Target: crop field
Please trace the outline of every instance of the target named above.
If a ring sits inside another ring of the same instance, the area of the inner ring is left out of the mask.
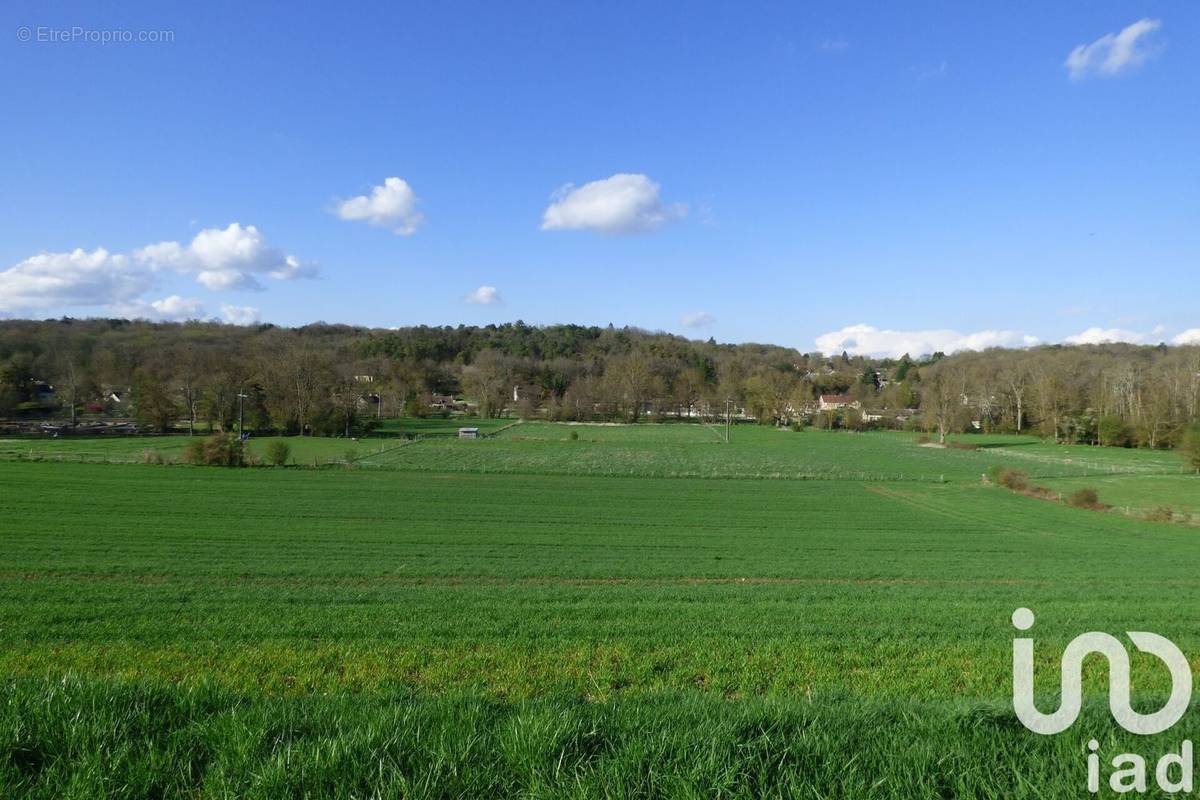
[[[719,428],[697,425],[569,425],[527,423],[508,428],[487,440],[430,439],[362,457],[360,465],[405,470],[612,476],[805,479],[942,482],[951,481],[978,481],[996,463],[1019,468],[1038,478],[1143,473],[1183,474],[1183,462],[1172,454],[1122,450],[1113,455],[1097,453],[1098,448],[1048,446],[1015,437],[1010,446],[993,445],[972,451],[921,446],[913,434],[883,432],[858,434],[812,431],[802,433],[749,426],[737,427],[727,445]]]
[[[111,463],[138,463],[146,461],[148,455],[155,454],[169,461],[179,461],[189,436],[127,436],[0,439],[0,460],[44,460],[60,462]],[[302,466],[319,466],[345,463],[398,446],[404,440],[383,438],[352,439],[292,436],[288,437],[250,437],[246,446],[250,455],[263,458],[270,442],[283,440],[291,449],[290,464]]]
[[[291,449],[291,464],[304,466],[336,464],[356,461],[404,443],[403,437],[450,437],[462,426],[476,426],[485,434],[497,431],[513,424],[514,420],[466,418],[451,419],[403,419],[387,420],[373,434],[360,438],[251,436],[247,444],[250,454],[262,458],[270,442],[285,441]],[[74,436],[54,437],[46,435],[0,439],[0,460],[42,460],[105,463],[137,463],[145,461],[148,454],[154,453],[168,460],[178,461],[190,437],[181,435],[142,436],[134,435]]]
[[[1011,458],[1011,465],[1038,476],[1056,476],[1062,468],[1078,470],[1082,474],[1094,475],[1115,474],[1179,474],[1187,472],[1179,456],[1173,451],[1055,444],[1028,437],[1004,436],[963,436],[952,437],[957,441],[977,443],[981,452]]]
[[[1162,496],[1195,496],[1200,483],[1166,453],[1070,448],[1000,438],[979,451],[922,447],[913,436],[735,428],[728,446],[710,428],[693,425],[598,426],[525,423],[478,442],[428,439],[357,458],[352,469],[257,468],[245,470],[72,460],[69,440],[21,440],[40,455],[0,460],[0,797],[1039,797],[1080,795],[1084,784],[1084,743],[1094,735],[1108,752],[1178,745],[1121,733],[1098,702],[1067,735],[1040,738],[1019,726],[1010,712],[1012,609],[1034,608],[1039,685],[1053,692],[1065,643],[1084,630],[1151,630],[1171,639],[1200,666],[1196,530],[1023,497],[980,480],[991,464],[1012,464],[1053,482],[1099,486],[1101,497],[1160,481]],[[1150,658],[1133,658],[1137,697],[1158,696],[1166,678]],[[147,440],[88,442],[137,457]],[[1105,674],[1099,664],[1088,667],[1089,696],[1104,691]],[[1193,711],[1172,735],[1200,735]]]

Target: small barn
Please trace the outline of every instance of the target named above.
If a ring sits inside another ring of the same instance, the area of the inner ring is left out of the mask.
[[[475,427],[462,427],[458,429],[458,439],[475,439],[479,438],[479,428]]]

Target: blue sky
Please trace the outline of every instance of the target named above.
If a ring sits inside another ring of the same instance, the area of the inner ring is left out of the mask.
[[[0,94],[8,123],[0,127],[0,316],[125,315],[259,319],[288,325],[321,320],[380,326],[501,322],[628,324],[698,337],[880,352],[1082,339],[1200,340],[1200,157],[1200,6],[1186,3],[960,4],[383,4],[335,13],[280,5],[125,3],[119,7],[17,1],[2,9]],[[104,31],[127,31],[134,41],[90,42]],[[143,32],[170,31],[170,41],[138,42]]]

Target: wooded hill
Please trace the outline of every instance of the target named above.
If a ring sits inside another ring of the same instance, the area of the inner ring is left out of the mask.
[[[944,433],[974,430],[1036,432],[1059,441],[1154,447],[1174,446],[1197,420],[1200,409],[1200,348],[1132,345],[1051,346],[893,359],[814,353],[766,344],[724,344],[629,328],[563,325],[420,326],[388,330],[318,323],[293,329],[264,324],[246,327],[206,322],[162,323],[118,319],[0,320],[0,417],[78,419],[85,414],[134,416],[144,425],[160,429],[196,421],[231,429],[242,393],[247,428],[332,435],[365,428],[374,418],[433,413],[436,398],[464,398],[482,415],[517,414],[559,420],[623,420],[720,417],[731,407],[764,424],[810,423],[823,426],[916,425]],[[849,394],[854,404],[834,411],[819,411],[821,394]],[[882,413],[916,408],[916,415]]]

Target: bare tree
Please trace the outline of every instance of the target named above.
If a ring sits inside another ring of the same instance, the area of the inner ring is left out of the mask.
[[[1001,379],[1012,402],[1016,432],[1019,434],[1024,430],[1026,397],[1030,380],[1029,369],[1019,354],[1016,358],[1008,357],[1001,370]]]
[[[617,406],[622,410],[629,421],[636,422],[649,402],[658,394],[662,392],[662,382],[654,372],[649,357],[639,352],[633,352],[611,359],[605,373],[606,385],[610,396]]]
[[[514,388],[514,372],[512,360],[498,351],[490,349],[479,353],[471,364],[463,368],[462,379],[464,389],[479,405],[481,415],[487,417],[500,417]]]
[[[928,370],[923,370],[923,381],[921,395],[922,413],[937,431],[939,443],[945,444],[947,434],[953,430],[961,428],[965,410],[963,387],[965,376],[959,368],[944,364],[939,364]]]

